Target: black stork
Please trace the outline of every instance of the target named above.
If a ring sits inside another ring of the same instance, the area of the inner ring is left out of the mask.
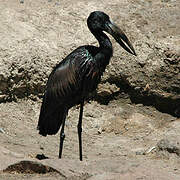
[[[63,146],[63,143],[65,136],[64,132],[65,120],[69,109],[74,106],[80,104],[80,108],[79,121],[77,127],[78,131],[79,145],[79,149],[80,161],[82,161],[82,142],[81,138],[82,128],[82,121],[84,101],[88,94],[96,89],[102,75],[112,56],[113,52],[111,41],[108,37],[103,31],[108,33],[113,36],[116,41],[128,52],[134,55],[136,55],[135,51],[132,45],[123,31],[116,25],[111,21],[108,15],[103,12],[99,11],[95,11],[90,14],[87,20],[88,27],[91,32],[99,42],[99,47],[92,46],[86,45],[79,47],[72,52],[58,64],[56,66],[51,73],[48,79],[46,87],[40,112],[39,120],[38,125],[39,134],[43,135],[43,136],[56,134],[62,125],[60,136],[59,158],[61,158]]]

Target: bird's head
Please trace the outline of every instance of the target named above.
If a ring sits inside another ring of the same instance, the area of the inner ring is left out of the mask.
[[[87,22],[88,26],[92,33],[93,32],[98,33],[100,31],[104,31],[108,33],[113,36],[116,41],[117,42],[128,52],[134,55],[136,55],[136,53],[131,43],[125,34],[116,24],[111,21],[108,15],[103,12],[99,11],[93,11],[89,16]]]

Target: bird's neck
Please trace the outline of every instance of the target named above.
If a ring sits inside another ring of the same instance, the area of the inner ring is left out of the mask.
[[[113,51],[112,44],[110,40],[106,34],[101,31],[99,32],[93,33],[93,34],[98,41],[99,43],[99,48],[100,50],[96,56],[96,61],[98,61],[100,65],[104,70],[102,71],[104,71],[106,67],[109,63],[111,56],[112,58]]]

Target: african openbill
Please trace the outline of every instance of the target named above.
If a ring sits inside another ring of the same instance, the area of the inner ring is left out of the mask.
[[[112,56],[113,52],[111,41],[108,37],[103,31],[108,33],[113,36],[116,41],[128,52],[134,55],[136,55],[135,51],[132,45],[122,30],[115,25],[110,19],[108,15],[103,12],[95,11],[90,14],[87,20],[88,27],[91,32],[99,42],[99,47],[87,45],[79,47],[72,52],[55,67],[51,73],[48,79],[42,103],[38,125],[39,134],[43,135],[43,136],[56,134],[62,124],[60,135],[60,139],[59,158],[61,158],[62,153],[63,143],[65,136],[64,132],[65,120],[69,109],[75,105],[80,104],[80,112],[78,126],[77,125],[78,130],[79,146],[80,159],[82,162],[82,142],[81,138],[82,128],[82,123],[83,109],[84,101],[88,94],[96,89],[102,75]]]

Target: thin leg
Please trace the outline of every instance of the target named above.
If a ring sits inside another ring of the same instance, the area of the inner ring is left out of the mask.
[[[82,161],[82,119],[83,113],[84,99],[80,105],[80,111],[79,120],[77,128],[78,130],[79,144],[79,151],[80,161]]]
[[[59,158],[63,157],[62,156],[63,143],[65,138],[64,128],[65,124],[66,114],[65,117],[63,119],[62,126],[60,134],[60,141],[59,154]]]

